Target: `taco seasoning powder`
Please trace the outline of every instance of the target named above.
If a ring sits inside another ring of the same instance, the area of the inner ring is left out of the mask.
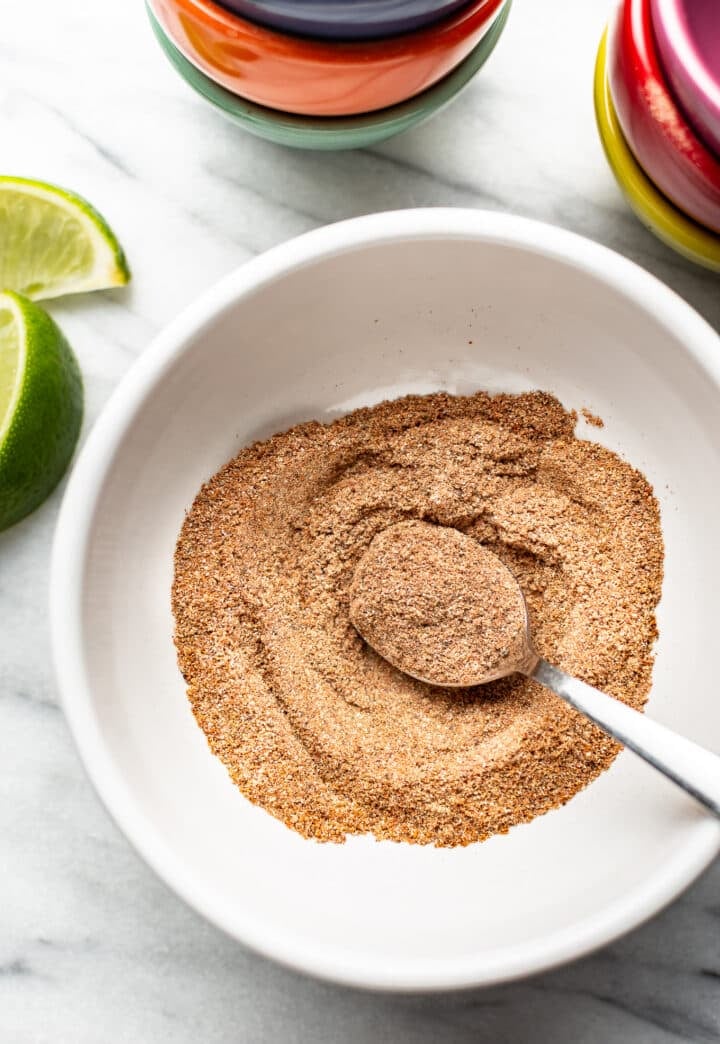
[[[194,714],[213,751],[243,794],[305,837],[341,843],[348,834],[372,833],[376,838],[447,846],[474,843],[561,805],[608,768],[620,748],[595,726],[535,683],[517,674],[472,690],[442,689],[413,680],[384,661],[363,642],[349,619],[350,589],[357,564],[377,534],[402,521],[419,520],[464,532],[500,557],[519,582],[527,602],[535,646],[541,656],[640,710],[649,692],[663,567],[663,546],[657,500],[643,475],[608,449],[574,436],[575,417],[548,393],[491,396],[481,392],[465,398],[442,394],[406,398],[358,410],[331,424],[305,423],[243,450],[202,487],[185,520],[176,549],[172,596],[178,657]]]

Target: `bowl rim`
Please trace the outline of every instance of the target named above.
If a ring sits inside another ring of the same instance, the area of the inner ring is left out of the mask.
[[[607,72],[607,42],[608,32],[606,28],[597,51],[594,78],[594,104],[599,136],[609,165],[628,202],[642,223],[664,243],[691,261],[712,271],[720,272],[720,236],[694,221],[663,195],[645,173],[633,154],[622,132],[611,94]]]
[[[53,544],[50,577],[50,618],[53,658],[65,716],[85,770],[112,819],[155,873],[193,909],[238,941],[290,968],[341,984],[388,992],[424,992],[490,985],[544,971],[591,952],[645,921],[677,896],[703,871],[720,849],[720,821],[699,818],[692,842],[675,851],[652,878],[601,913],[531,944],[521,944],[489,956],[473,955],[449,962],[428,960],[402,969],[397,962],[305,940],[294,941],[254,920],[250,911],[226,910],[210,888],[195,880],[171,848],[159,839],[141,806],[136,805],[102,740],[83,651],[82,604],[85,555],[104,479],[137,413],[173,364],[204,329],[262,287],[312,263],[376,245],[427,240],[468,240],[516,247],[571,266],[595,278],[666,326],[720,394],[720,353],[717,333],[693,308],[668,287],[634,263],[602,245],[568,231],[524,217],[472,209],[430,208],[367,215],[317,229],[275,247],[241,266],[204,293],[156,336],[115,390],[91,432],[72,473],[64,496]]]
[[[720,70],[715,74],[696,45],[696,39],[684,14],[688,0],[650,0],[653,24],[658,46],[667,68],[669,57],[673,59],[673,76],[681,77],[686,88],[718,124],[720,135]]]
[[[680,109],[664,78],[653,30],[650,0],[624,0],[611,18],[608,42],[608,76],[615,110],[624,135],[638,162],[658,186],[679,208],[699,222],[720,232],[720,157],[716,157],[695,132]]]
[[[230,10],[214,0],[167,0],[176,12],[182,10],[216,32],[234,41],[241,39],[262,47],[263,53],[279,57],[283,60],[323,66],[328,74],[332,74],[333,67],[359,63],[363,66],[390,59],[407,57],[408,49],[415,55],[435,51],[446,42],[463,39],[474,27],[482,25],[496,15],[502,0],[467,0],[466,4],[433,24],[406,33],[366,40],[333,40],[315,37],[296,36],[254,21]]]

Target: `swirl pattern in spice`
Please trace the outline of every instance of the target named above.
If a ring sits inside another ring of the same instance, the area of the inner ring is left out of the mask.
[[[377,656],[360,638],[349,619],[350,587],[357,563],[377,534],[403,520],[425,520],[467,533],[498,555],[518,580],[527,601],[535,644],[543,657],[640,709],[649,693],[663,565],[663,545],[657,500],[643,475],[608,449],[575,436],[576,417],[547,392],[492,396],[482,392],[464,398],[443,394],[409,397],[354,412],[329,425],[309,422],[244,449],[202,488],[187,516],[176,548],[173,598],[178,656],[196,719],[242,794],[303,835],[323,841],[342,841],[348,834],[371,833],[381,839],[456,846],[482,840],[561,805],[609,767],[619,747],[596,727],[530,680],[515,676],[469,690],[445,690],[414,681]]]

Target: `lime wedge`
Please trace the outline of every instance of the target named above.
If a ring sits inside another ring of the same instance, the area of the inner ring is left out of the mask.
[[[0,289],[14,290],[34,300],[125,285],[131,276],[124,254],[114,234],[102,217],[81,197],[50,184],[14,177],[0,177]]]
[[[14,292],[0,293],[0,531],[19,521],[42,503],[61,479],[72,456],[81,427],[83,411],[83,394],[81,374],[72,350],[54,321],[38,306]]]

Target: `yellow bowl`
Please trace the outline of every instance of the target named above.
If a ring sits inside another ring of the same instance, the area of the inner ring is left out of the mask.
[[[596,118],[600,137],[607,159],[619,185],[633,210],[645,226],[670,247],[691,261],[720,273],[720,237],[689,218],[673,205],[657,188],[644,172],[633,155],[622,133],[613,104],[608,82],[606,64],[607,30],[601,41],[595,66],[594,97]]]

